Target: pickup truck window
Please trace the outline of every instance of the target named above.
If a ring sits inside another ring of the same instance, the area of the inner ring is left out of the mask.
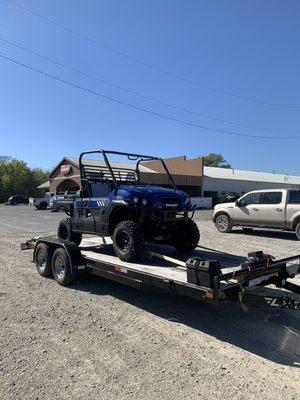
[[[290,191],[289,194],[289,204],[300,204],[300,189],[299,191],[295,190],[294,191]]]
[[[261,204],[280,204],[282,200],[282,192],[265,192],[262,200],[263,200]]]
[[[253,204],[259,204],[261,203],[260,198],[261,200],[261,193],[251,193],[247,195],[244,198],[239,201],[239,205],[243,207]]]

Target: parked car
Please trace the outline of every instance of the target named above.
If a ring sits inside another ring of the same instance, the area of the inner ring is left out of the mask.
[[[50,201],[55,194],[55,192],[46,192],[44,196],[45,197],[35,198],[31,198],[29,199],[29,203],[31,206],[35,206],[37,209],[42,210],[46,210],[50,203]]]
[[[29,198],[23,195],[14,195],[10,197],[9,198],[7,204],[10,205],[27,204],[29,203]]]
[[[63,193],[58,193],[56,194],[50,199],[49,206],[50,207],[52,212],[57,212],[61,210],[65,210],[66,206],[70,204],[70,201],[74,201],[72,200],[79,196],[79,191],[75,191],[69,190]]]
[[[261,190],[249,192],[240,198],[235,202],[225,203],[219,204],[214,207],[213,220],[218,231],[222,233],[230,232],[234,226],[242,226],[246,230],[250,230],[255,227],[266,228],[279,229],[287,231],[295,231],[297,237],[300,241],[300,189],[272,189],[268,190]]]

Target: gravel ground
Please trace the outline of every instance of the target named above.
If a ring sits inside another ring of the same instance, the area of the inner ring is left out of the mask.
[[[188,299],[159,294],[153,292],[145,293],[99,278],[86,277],[69,288],[60,287],[51,279],[42,279],[31,262],[32,251],[19,251],[19,243],[37,234],[53,232],[63,215],[21,207],[0,207],[0,400],[100,399],[223,399],[299,399],[300,387],[299,375],[300,359],[300,322],[299,313],[266,308],[249,308],[247,313],[237,305],[232,304],[216,307]],[[197,212],[196,218],[202,234],[201,245],[224,251],[229,259],[235,254],[243,256],[249,251],[263,249],[277,256],[289,255],[299,252],[299,243],[292,234],[257,232],[246,236],[238,230],[228,235],[218,234],[210,220],[211,212]],[[200,249],[200,254],[205,257],[205,251]]]

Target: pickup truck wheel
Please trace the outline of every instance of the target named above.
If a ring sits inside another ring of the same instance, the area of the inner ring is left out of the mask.
[[[218,216],[215,221],[215,225],[217,229],[220,233],[227,233],[231,231],[233,226],[233,225],[229,217],[225,214],[222,214]]]
[[[196,248],[198,244],[200,239],[200,235],[199,230],[196,223],[192,220],[187,220],[184,224],[180,224],[172,233],[172,243],[175,248],[182,251],[190,251]]]
[[[73,232],[71,222],[71,218],[66,218],[68,219],[63,220],[59,223],[58,232],[58,238],[59,238],[67,242],[72,242],[77,243],[78,247],[81,242],[82,238],[82,234]]]
[[[74,282],[75,278],[75,276],[72,272],[71,266],[65,250],[62,248],[57,248],[54,253],[53,255],[52,262],[52,268],[53,276],[57,283],[64,286]]]
[[[298,240],[300,240],[300,222],[296,225],[295,230],[295,232]]]
[[[51,266],[52,257],[53,253],[49,246],[44,243],[39,243],[36,248],[35,251],[35,262],[38,273],[43,277],[51,276],[52,274],[52,264]]]
[[[119,223],[116,227],[113,234],[113,244],[114,250],[117,256],[123,261],[134,261],[143,253],[144,249],[145,242],[144,233],[140,225],[136,222],[127,220]]]

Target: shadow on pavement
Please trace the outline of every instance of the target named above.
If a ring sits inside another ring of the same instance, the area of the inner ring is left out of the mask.
[[[292,241],[298,241],[298,240],[294,232],[286,232],[278,230],[279,231],[273,230],[264,230],[254,229],[251,231],[244,231],[241,229],[236,229],[238,230],[233,230],[229,233],[231,234],[238,235],[245,235],[261,237],[268,238],[276,239],[280,239]]]
[[[101,296],[113,296],[132,305],[166,320],[170,321],[170,330],[173,323],[180,323],[202,332],[254,354],[282,365],[300,367],[300,319],[297,311],[278,310],[266,307],[250,307],[246,313],[239,304],[229,303],[217,306],[191,299],[153,291],[149,292],[139,291],[117,283],[89,275],[85,275],[80,281],[73,285],[71,289],[87,292]]]

